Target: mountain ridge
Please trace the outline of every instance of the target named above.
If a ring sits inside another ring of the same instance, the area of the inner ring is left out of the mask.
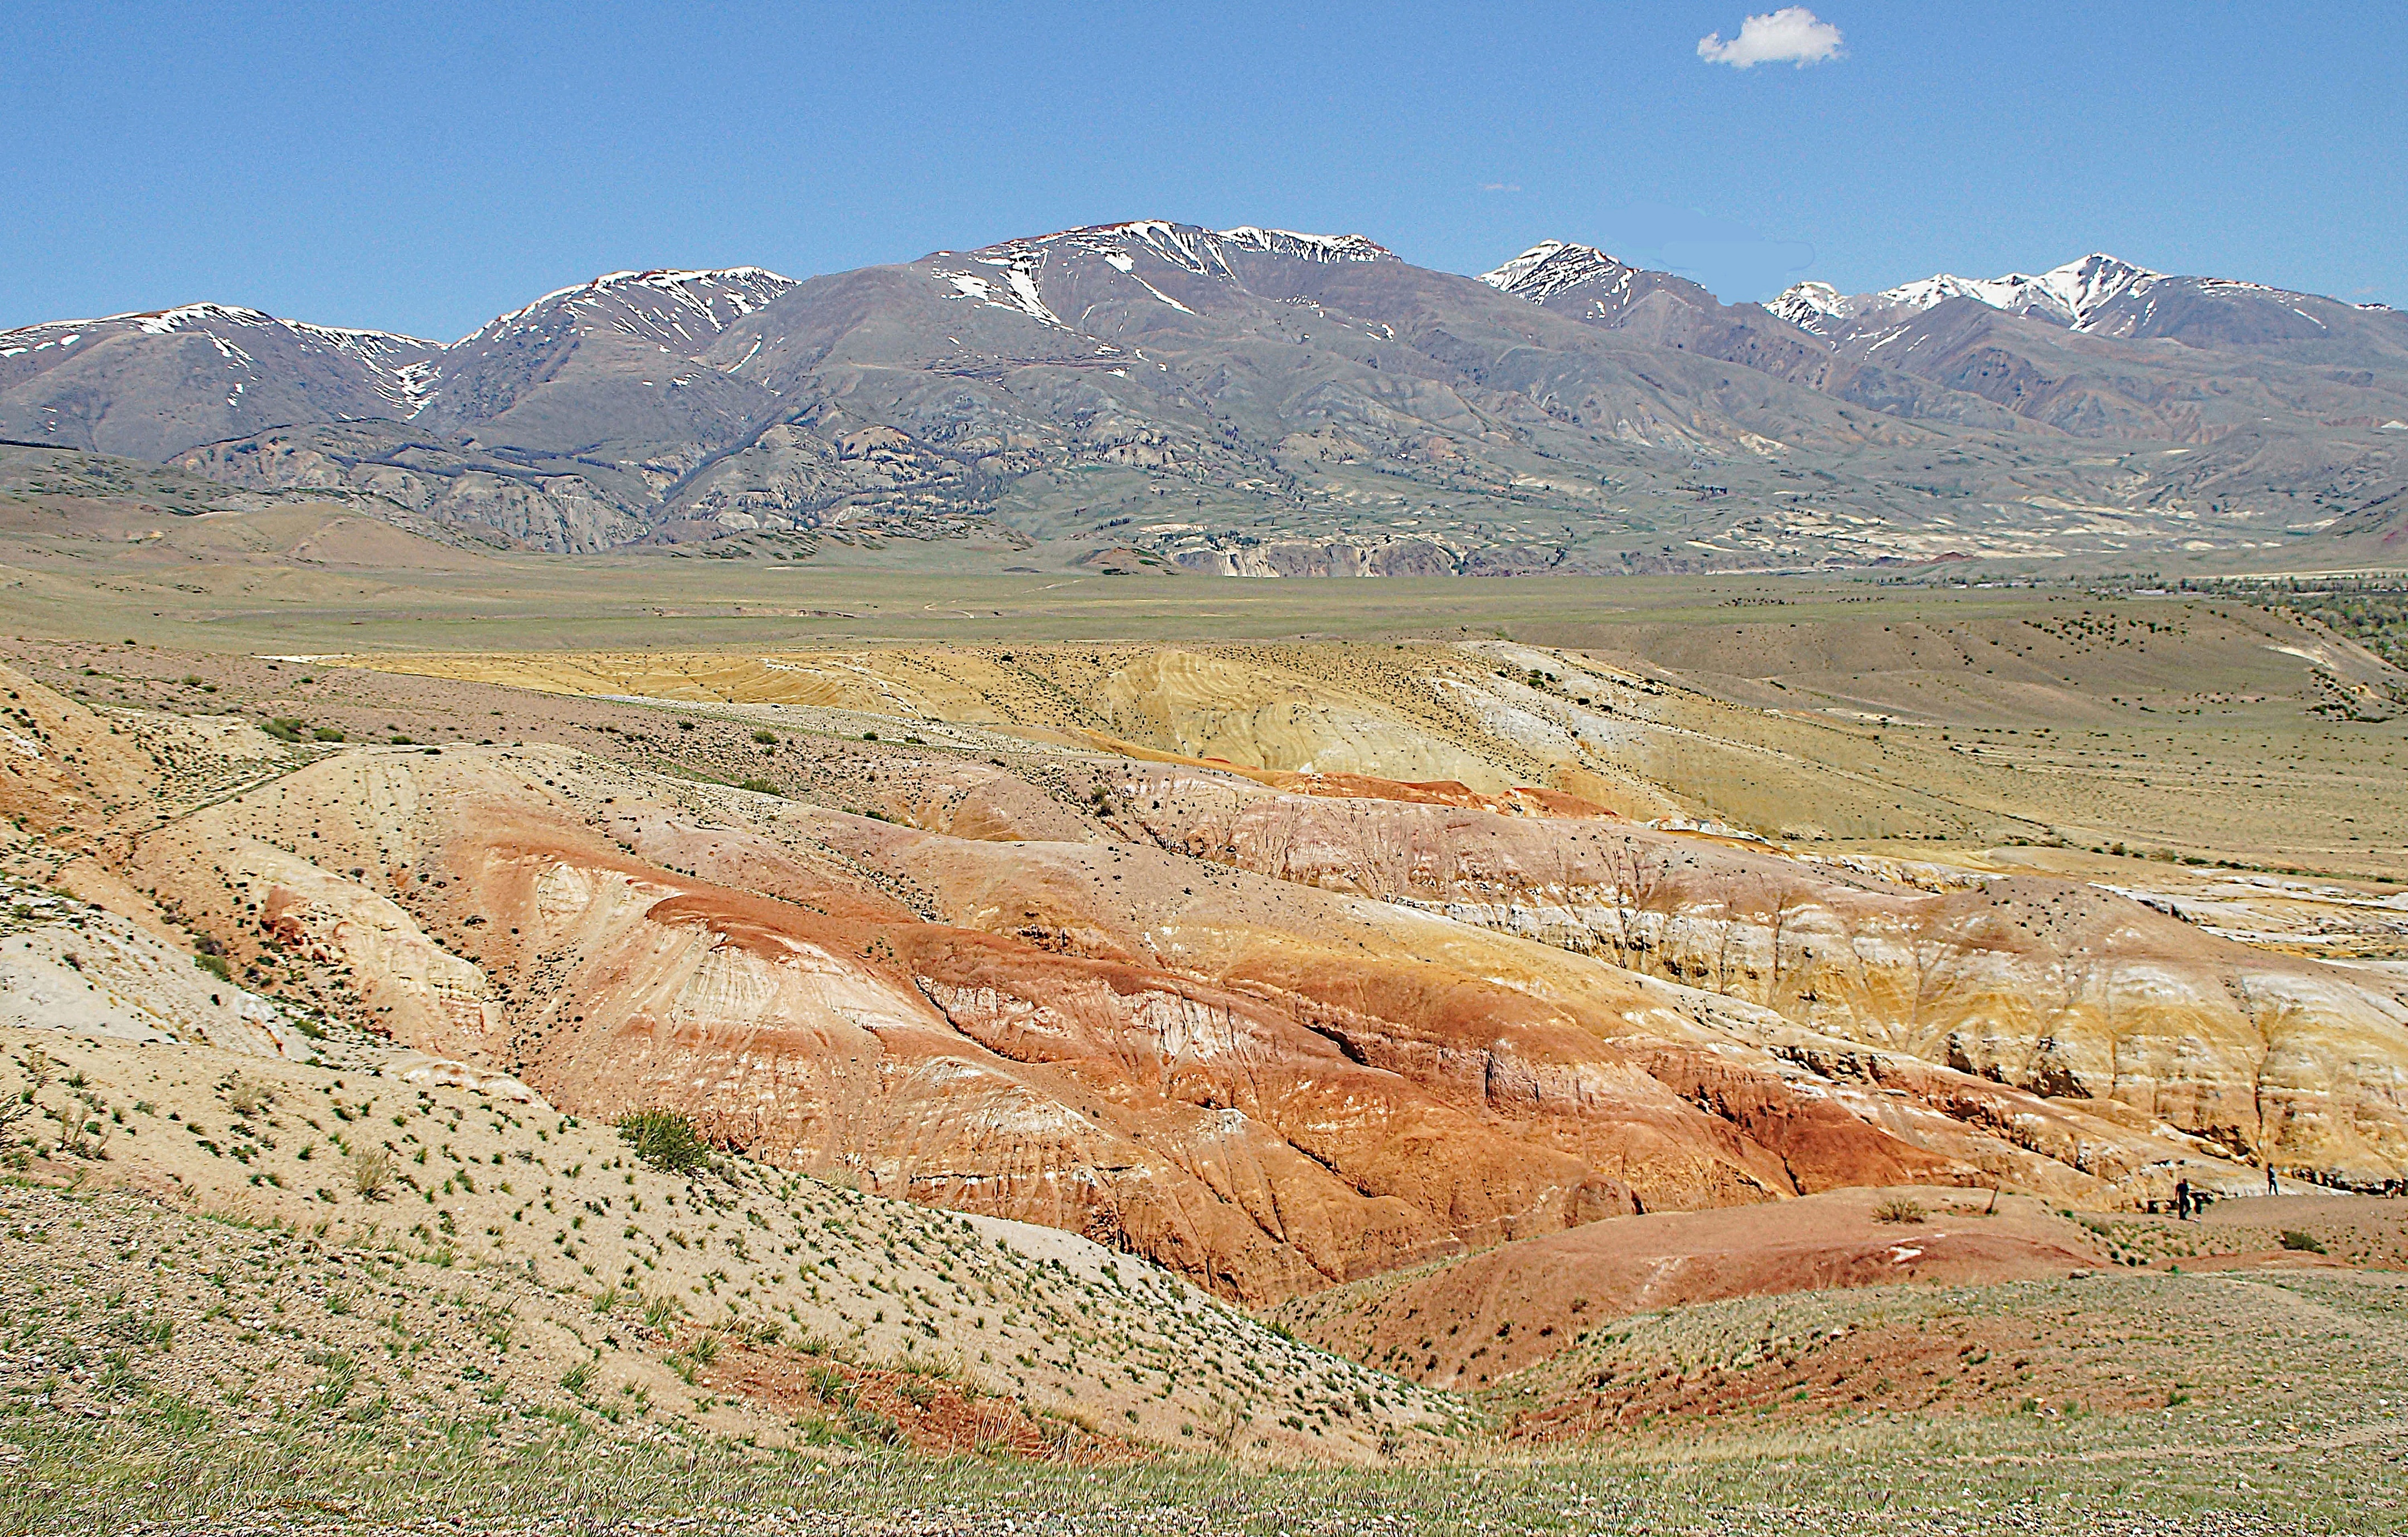
[[[1868,296],[1801,283],[1770,305],[1725,305],[1698,284],[1570,241],[1545,240],[1475,278],[1416,266],[1369,237],[1144,219],[1088,225],[798,280],[758,266],[621,270],[557,289],[447,344],[203,304],[0,333],[0,435],[147,460],[263,491],[314,491],[542,549],[588,552],[636,543],[778,540],[996,538],[1074,564],[1113,541],[1193,571],[1255,574],[1672,570],[2128,548],[2131,530],[2052,521],[2053,506],[2123,505],[2163,548],[2256,548],[2408,487],[2384,422],[2408,419],[2408,323],[2396,315],[2223,279],[2173,278],[2098,254],[2034,277],[1928,279]],[[2110,469],[2075,443],[2104,440],[2143,460]]]

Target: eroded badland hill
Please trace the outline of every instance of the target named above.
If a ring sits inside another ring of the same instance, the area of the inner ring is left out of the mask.
[[[1922,597],[1795,589],[1620,613],[1559,598],[1485,635],[1430,607],[1353,640],[1065,640],[1023,615],[1014,638],[550,647],[382,646],[200,645],[274,611],[183,610],[162,633],[0,642],[0,813],[7,817],[0,1025],[14,1100],[4,1316],[15,1524],[225,1515],[321,1478],[337,1523],[409,1511],[535,1518],[573,1485],[614,1520],[676,1499],[832,1524],[915,1511],[901,1530],[1192,1520],[1194,1530],[1471,1530],[1492,1474],[1531,1530],[1670,1518],[1702,1500],[1740,1527],[1798,1501],[1842,1517],[1909,1489],[1933,1530],[2075,1488],[2080,1521],[2392,1520],[2403,1238],[2388,1195],[2408,1181],[2408,944],[2393,669],[2298,616],[2210,598]],[[264,582],[346,583],[279,548],[258,557]],[[2288,1470],[2236,1491],[2233,1456]],[[2216,1200],[2195,1223],[2172,1212],[2177,1186]]]

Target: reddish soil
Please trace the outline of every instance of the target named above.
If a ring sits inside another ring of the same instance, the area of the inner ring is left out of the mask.
[[[1962,1316],[1937,1330],[1919,1318],[1848,1327],[1787,1345],[1746,1365],[1714,1364],[1685,1370],[1670,1362],[1600,1366],[1566,1399],[1516,1416],[1508,1433],[1512,1439],[1543,1442],[1576,1440],[1670,1418],[1709,1419],[1744,1415],[1829,1421],[1831,1415],[1860,1410],[1927,1414],[1972,1411],[1993,1413],[2028,1403],[2035,1411],[2112,1413],[2163,1405],[2168,1398],[2150,1373],[2106,1380],[2093,1374],[2062,1335],[2025,1316]]]
[[[1281,1315],[1304,1336],[1363,1360],[1437,1386],[1479,1387],[1556,1355],[1603,1321],[1635,1313],[1733,1298],[1914,1282],[1977,1284],[2054,1275],[2101,1264],[2103,1248],[2091,1232],[2028,1199],[2007,1197],[1986,1217],[1987,1197],[1955,1189],[1850,1189],[1759,1205],[1616,1218],[1504,1245],[1462,1259],[1293,1302]],[[1927,1214],[1919,1221],[1884,1221],[1875,1215],[1892,1202],[1911,1202]]]
[[[800,1418],[846,1422],[848,1410],[891,1423],[915,1451],[943,1456],[975,1454],[1093,1467],[1120,1465],[1143,1459],[1151,1454],[1131,1443],[1061,1418],[1041,1417],[1017,1401],[977,1392],[949,1379],[929,1374],[860,1367],[789,1351],[738,1345],[727,1348],[695,1379],[717,1392],[743,1398]]]

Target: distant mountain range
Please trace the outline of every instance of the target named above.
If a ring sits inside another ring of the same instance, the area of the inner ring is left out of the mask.
[[[1125,557],[1230,574],[1510,572],[1860,564],[1963,555],[2048,562],[2179,549],[2378,558],[2399,546],[2408,445],[2408,315],[2227,279],[2167,276],[2099,254],[2035,277],[1934,278],[1862,296],[1802,282],[1770,305],[1726,306],[1692,281],[1552,239],[1474,278],[1412,266],[1369,238],[1138,220],[797,281],[759,268],[613,273],[547,295],[450,345],[206,304],[0,333],[0,436],[175,464],[218,481],[402,510],[503,542],[572,552],[662,539],[792,552],[831,538],[997,541],[1071,562]]]

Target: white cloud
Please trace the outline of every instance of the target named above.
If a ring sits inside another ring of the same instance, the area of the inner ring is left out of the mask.
[[[1761,63],[1793,62],[1798,67],[1842,57],[1843,39],[1837,26],[1822,21],[1806,7],[1792,6],[1765,14],[1746,16],[1737,36],[1726,42],[1718,32],[1699,40],[1697,52],[1702,61],[1745,69]]]

